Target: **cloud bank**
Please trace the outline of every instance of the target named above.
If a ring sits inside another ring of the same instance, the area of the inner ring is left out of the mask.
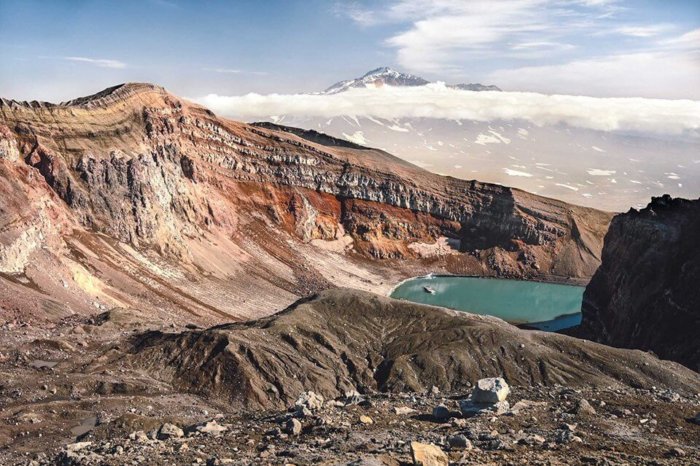
[[[68,56],[64,57],[61,57],[65,60],[75,62],[85,63],[105,68],[121,69],[127,67],[126,63],[117,60],[109,59],[100,59],[84,57],[76,56]]]
[[[478,121],[483,122],[499,120],[525,120],[539,126],[562,124],[600,131],[626,131],[667,134],[700,134],[700,101],[638,98],[604,98],[564,95],[550,95],[527,92],[476,92],[451,89],[440,83],[417,87],[390,87],[355,89],[332,95],[308,94],[277,94],[263,95],[252,93],[241,96],[223,96],[212,94],[194,100],[223,116],[247,120],[283,115],[331,118],[341,116],[359,117],[364,116],[387,119],[414,117]]]

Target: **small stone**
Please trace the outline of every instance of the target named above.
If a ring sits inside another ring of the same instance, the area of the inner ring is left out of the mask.
[[[302,430],[302,425],[300,421],[296,419],[293,418],[288,420],[285,425],[285,432],[291,435],[296,435],[294,436],[301,434]]]
[[[571,424],[565,423],[560,427],[564,430],[571,431],[569,432],[573,432],[575,431],[577,426],[576,424]]]
[[[345,404],[347,405],[351,405],[358,404],[364,401],[365,401],[365,397],[355,390],[350,390],[352,391],[347,391],[345,394]]]
[[[443,404],[434,407],[432,413],[433,418],[439,421],[447,421],[452,415],[452,414],[448,407]]]
[[[76,452],[84,449],[92,445],[92,442],[86,441],[88,442],[78,442],[66,445],[66,451],[71,452]]]
[[[545,438],[541,436],[536,434],[532,434],[522,438],[518,441],[518,443],[528,445],[542,445],[546,442]]]
[[[396,415],[408,415],[412,414],[416,412],[417,411],[409,407],[396,407],[395,406],[394,411]]]
[[[195,431],[205,434],[209,434],[216,435],[226,431],[228,427],[222,426],[214,420],[195,426]]]
[[[434,445],[415,442],[411,442],[411,452],[414,466],[448,466],[448,457],[440,448]]]
[[[561,444],[571,443],[572,442],[576,442],[581,443],[583,439],[573,434],[573,432],[567,430],[563,430],[559,432],[556,438],[556,441]]]
[[[458,449],[467,450],[472,449],[472,445],[470,440],[464,435],[459,434],[457,435],[453,435],[449,436],[447,440],[449,445],[451,449]]]
[[[167,440],[173,438],[180,438],[184,436],[183,430],[177,426],[169,423],[164,423],[160,428],[156,437],[160,440]]]
[[[477,403],[497,403],[505,400],[510,391],[509,387],[505,380],[499,377],[500,378],[487,378],[479,380],[471,395],[472,400]]]
[[[374,422],[371,417],[365,415],[361,415],[359,419],[360,423],[364,424],[365,425],[370,425]]]
[[[596,411],[586,399],[580,399],[577,403],[574,410],[575,414],[580,415],[596,415],[597,413]]]
[[[673,457],[684,457],[686,456],[686,452],[680,448],[676,447],[668,451],[667,455]]]

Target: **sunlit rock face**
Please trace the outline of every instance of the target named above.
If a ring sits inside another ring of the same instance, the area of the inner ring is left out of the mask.
[[[429,271],[519,277],[554,276],[586,280],[596,270],[610,214],[549,199],[507,187],[435,175],[380,150],[363,147],[317,133],[268,124],[255,126],[218,118],[207,109],[171,95],[162,88],[147,84],[126,84],[59,105],[0,100],[0,186],[6,201],[1,207],[0,261],[4,271],[24,276],[32,291],[9,283],[3,292],[10,302],[22,299],[37,311],[48,296],[61,296],[50,308],[60,315],[93,308],[96,297],[98,305],[164,309],[163,301],[194,312],[195,317],[214,321],[237,319],[274,311],[303,295],[338,283],[381,292],[402,278]],[[436,256],[420,253],[447,237],[455,246]]]

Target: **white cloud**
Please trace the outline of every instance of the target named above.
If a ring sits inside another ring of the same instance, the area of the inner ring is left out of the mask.
[[[267,75],[267,72],[257,71],[249,71],[237,69],[227,68],[202,68],[203,71],[215,72],[225,74],[242,74],[263,75]]]
[[[489,79],[502,87],[533,91],[556,92],[569,92],[573,89],[579,89],[587,95],[612,96],[631,96],[677,98],[700,98],[700,60],[691,54],[669,51],[635,53],[577,60],[562,64],[524,67],[496,70],[490,74]]]
[[[675,47],[681,49],[692,49],[696,50],[700,49],[700,28],[695,29],[685,33],[680,36],[664,40],[659,43],[662,45],[667,45]]]
[[[86,63],[100,67],[107,68],[119,69],[126,68],[126,63],[117,60],[109,59],[98,59],[85,57],[73,56],[65,56],[67,57],[62,57],[64,60],[76,62]]]
[[[622,15],[630,7],[614,0],[404,0],[391,0],[380,7],[364,7],[354,2],[345,14],[362,26],[390,23],[397,26],[382,43],[396,51],[395,63],[408,70],[420,74],[432,74],[444,79],[476,79],[482,82],[493,82],[502,88],[553,93],[576,93],[601,96],[631,96],[677,98],[696,98],[700,96],[700,58],[690,52],[700,47],[700,28],[669,39],[667,35],[679,28],[677,24],[634,19],[654,11],[650,8],[640,8],[637,15]]]
[[[656,24],[652,25],[638,25],[620,26],[609,32],[632,37],[644,38],[656,36],[673,28],[671,25],[665,24]]]
[[[572,126],[605,131],[629,131],[677,134],[688,132],[697,135],[700,131],[700,101],[635,98],[604,98],[564,95],[551,95],[523,92],[473,92],[450,89],[440,83],[417,87],[404,87],[358,88],[334,95],[321,95],[303,94],[285,95],[279,94],[261,95],[253,93],[241,96],[222,96],[211,94],[196,100],[221,115],[242,119],[264,118],[269,115],[288,115],[330,118],[344,116],[355,118],[368,115],[389,120],[405,117],[455,119],[476,121],[525,120],[540,126],[563,123]]]
[[[386,23],[398,23],[407,25],[386,40],[385,44],[397,50],[397,63],[410,70],[421,72],[439,72],[444,75],[450,72],[460,72],[465,62],[471,58],[492,58],[497,49],[502,57],[507,50],[508,57],[535,58],[559,53],[573,49],[574,45],[561,40],[575,31],[590,31],[598,21],[618,11],[614,1],[598,0],[489,0],[395,0],[374,9],[359,6],[355,2],[338,10],[360,25],[365,26]]]

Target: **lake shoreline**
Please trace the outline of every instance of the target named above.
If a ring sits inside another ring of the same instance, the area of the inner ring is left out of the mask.
[[[461,312],[497,317],[513,325],[532,327],[545,331],[556,331],[575,326],[580,325],[582,300],[585,287],[570,282],[537,280],[443,274],[429,274],[403,280],[392,289],[390,298],[422,304],[446,308]]]
[[[426,278],[427,276],[432,274],[432,278],[444,278],[448,277],[465,278],[476,278],[502,280],[507,280],[523,282],[533,282],[551,284],[556,285],[575,286],[585,287],[589,283],[590,279],[566,277],[554,275],[546,275],[526,278],[520,277],[505,277],[488,275],[468,274],[431,273],[424,275],[419,275],[406,278],[400,281],[391,288],[386,296],[391,297],[398,287],[411,280],[422,278]]]

